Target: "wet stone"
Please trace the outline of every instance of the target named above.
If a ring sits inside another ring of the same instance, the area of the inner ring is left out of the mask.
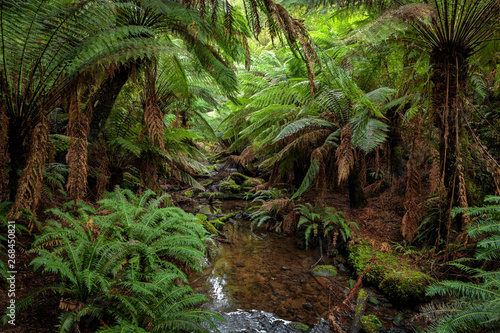
[[[309,303],[304,303],[303,306],[303,308],[308,309],[312,309],[313,307],[313,305],[312,304],[308,302]]]

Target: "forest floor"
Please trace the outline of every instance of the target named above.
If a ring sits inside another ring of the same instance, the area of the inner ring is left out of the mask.
[[[43,273],[41,268],[35,272],[29,264],[36,255],[28,253],[24,248],[25,244],[29,244],[33,241],[32,237],[21,235],[16,243],[16,267],[15,294],[16,306],[20,311],[15,317],[15,325],[7,324],[0,328],[1,332],[23,333],[27,332],[42,333],[54,332],[55,327],[58,323],[59,308],[58,310],[59,301],[54,295],[48,292],[44,295],[40,295],[36,296],[35,301],[26,308],[22,309],[20,304],[29,294],[42,288],[58,282],[58,278],[57,274]],[[0,294],[0,302],[3,316],[3,312],[7,305],[10,299],[7,292],[8,286],[3,280],[0,284],[2,291]]]
[[[338,210],[343,211],[348,221],[355,221],[359,227],[354,236],[356,238],[367,238],[378,244],[384,243],[399,242],[403,240],[401,232],[401,220],[405,212],[403,204],[404,198],[397,190],[391,188],[374,197],[368,198],[368,204],[363,208],[353,209],[349,208],[349,199],[347,194],[328,192],[323,200],[325,206],[334,207]],[[35,302],[16,315],[15,326],[8,325],[1,328],[2,332],[13,332],[17,333],[28,332],[53,332],[58,322],[59,300],[49,293],[38,295]],[[18,273],[16,277],[16,296],[17,304],[30,293],[58,281],[56,274],[42,273],[39,269],[36,273],[29,264],[35,254],[30,254],[24,250],[16,252]],[[311,191],[303,197],[303,201],[314,203],[317,199],[317,193]],[[3,309],[9,300],[6,292],[1,292],[0,297],[0,303]],[[17,243],[29,244],[33,240],[23,236]],[[7,286],[4,282],[1,289]]]

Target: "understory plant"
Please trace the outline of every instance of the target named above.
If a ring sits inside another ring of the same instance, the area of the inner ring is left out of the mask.
[[[31,252],[38,255],[31,263],[36,271],[41,267],[43,272],[56,273],[61,281],[37,291],[19,304],[18,311],[29,305],[37,294],[51,291],[60,297],[59,308],[63,311],[59,318],[58,333],[82,329],[84,325],[106,332],[125,331],[174,332],[182,331],[205,332],[207,327],[213,327],[212,320],[222,318],[206,310],[193,307],[208,300],[203,295],[192,293],[185,273],[187,269],[200,270],[202,261],[205,257],[205,244],[208,240],[205,228],[194,221],[194,217],[175,207],[168,207],[168,197],[153,197],[153,191],[147,191],[137,198],[131,191],[118,188],[99,203],[98,212],[82,203],[76,214],[58,209],[50,210],[56,219],[47,221],[46,225],[33,244]]]
[[[500,256],[500,197],[489,197],[485,201],[490,204],[482,207],[457,208],[453,210],[454,215],[463,214],[476,218],[468,228],[468,235],[473,238],[479,238],[475,257],[455,261],[451,263],[473,277],[475,281],[470,282],[456,281],[442,281],[428,287],[427,295],[432,296],[439,295],[450,299],[444,304],[432,304],[423,308],[423,315],[433,322],[426,332],[452,333],[459,332],[498,332],[500,328],[500,272],[497,264],[493,270],[487,270]]]
[[[335,211],[335,209],[331,207],[325,207],[320,204],[314,207],[309,203],[304,204],[299,204],[295,209],[300,215],[299,221],[296,229],[305,228],[305,233],[306,249],[309,243],[313,243],[318,236],[319,229],[322,228],[324,232],[324,236],[327,236],[329,232],[333,232],[335,240],[334,241],[335,243],[339,233],[345,243],[351,236],[352,230],[353,227],[358,228],[357,223],[346,221],[343,211]]]
[[[285,190],[281,190],[276,188],[270,188],[267,190],[260,190],[256,192],[256,195],[252,202],[262,203],[259,209],[251,213],[249,217],[252,221],[251,225],[252,229],[254,226],[261,227],[265,222],[268,228],[274,227],[274,229],[278,229],[281,225],[277,222],[292,209],[294,204],[292,200],[285,196]]]

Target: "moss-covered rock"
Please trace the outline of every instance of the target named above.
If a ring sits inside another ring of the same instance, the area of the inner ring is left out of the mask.
[[[220,187],[220,192],[228,193],[238,193],[242,191],[240,185],[236,184],[234,180],[230,179],[231,180],[221,182]]]
[[[294,329],[305,332],[309,330],[309,326],[308,326],[305,324],[298,322],[294,323],[292,325]]]
[[[198,195],[198,198],[206,198],[214,200],[237,200],[244,199],[245,195],[244,193],[235,193],[227,192],[229,193],[223,192],[203,192]]]
[[[200,224],[211,234],[217,235],[221,233],[219,231],[217,228],[217,222],[220,223],[225,224],[221,222],[216,220],[212,221],[209,221],[206,215],[202,214],[196,214],[195,219],[196,222]]]
[[[320,276],[336,276],[338,273],[336,269],[331,265],[319,265],[315,267],[311,270],[311,272],[312,274]]]
[[[377,333],[382,332],[386,329],[385,328],[378,318],[374,315],[370,315],[366,316],[361,317],[361,325],[362,329],[368,333]]]
[[[420,302],[425,300],[425,288],[435,280],[429,276],[412,266],[412,262],[407,258],[400,254],[393,252],[385,252],[377,250],[365,241],[360,244],[356,244],[349,247],[349,262],[353,267],[358,275],[364,273],[364,280],[376,286],[394,303]]]
[[[189,198],[193,198],[194,196],[194,192],[190,190],[188,190],[184,192],[183,195]]]

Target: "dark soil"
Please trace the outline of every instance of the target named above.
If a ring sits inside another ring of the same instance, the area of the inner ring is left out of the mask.
[[[58,311],[59,300],[57,296],[47,292],[45,295],[37,295],[32,303],[26,308],[19,311],[15,318],[15,326],[7,323],[5,326],[0,326],[0,331],[5,332],[14,332],[18,333],[31,332],[41,333],[48,332],[53,332],[58,322],[59,309]],[[57,282],[57,275],[46,273],[41,274],[41,268],[36,272],[33,271],[33,267],[28,265],[36,255],[27,253],[21,244],[29,244],[34,240],[30,237],[25,237],[21,236],[17,241],[16,248],[16,268],[15,299],[17,305],[32,292],[39,290],[46,286],[50,285]],[[7,292],[9,288],[6,282],[0,281],[0,287],[1,289],[0,298],[2,316],[10,299]]]

